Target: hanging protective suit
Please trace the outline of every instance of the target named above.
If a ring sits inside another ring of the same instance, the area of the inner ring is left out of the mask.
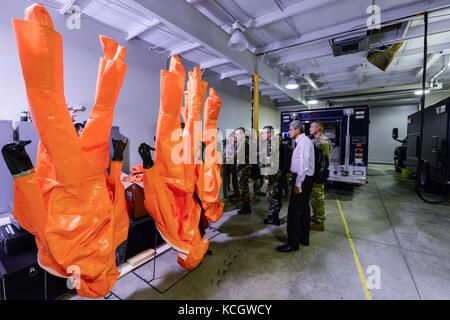
[[[201,112],[207,88],[207,83],[201,80],[201,72],[199,68],[195,68],[193,72],[189,72],[189,78],[185,95],[185,106],[182,108],[183,91],[186,74],[178,56],[172,56],[169,71],[162,70],[161,75],[161,99],[156,138],[155,162],[152,161],[149,146],[145,144],[140,145],[139,152],[143,160],[144,172],[145,207],[152,216],[160,233],[166,242],[179,252],[178,263],[185,269],[195,268],[201,261],[208,248],[209,240],[203,239],[199,229],[200,218],[204,193],[204,164],[201,158],[202,131],[201,126]],[[181,131],[180,114],[182,114],[185,125],[184,131]]]
[[[220,197],[219,195],[222,182],[221,173],[221,168],[222,154],[217,151],[217,136],[218,132],[217,127],[217,122],[222,102],[216,93],[214,88],[210,88],[208,97],[205,106],[203,118],[203,141],[205,144],[205,156],[203,184],[203,190],[202,203],[207,219],[212,222],[217,222],[223,215],[224,203],[220,201]]]
[[[24,228],[35,235],[38,248],[38,263],[48,272],[61,277],[73,277],[74,270],[80,274],[74,278],[79,278],[78,295],[88,297],[104,297],[114,285],[119,273],[115,264],[115,248],[127,238],[128,224],[123,186],[120,180],[123,150],[126,146],[121,142],[114,142],[115,155],[112,162],[110,176],[106,171],[109,164],[109,139],[113,118],[114,108],[127,68],[125,64],[126,49],[120,46],[112,39],[101,37],[105,57],[100,60],[97,83],[95,103],[87,124],[79,139],[76,134],[64,97],[62,37],[55,31],[49,14],[41,4],[35,4],[25,10],[25,20],[12,19],[32,118],[41,139],[36,164],[35,172],[30,161],[24,170],[14,170],[13,159],[27,158],[23,143],[7,145],[1,150],[14,178],[14,216]]]

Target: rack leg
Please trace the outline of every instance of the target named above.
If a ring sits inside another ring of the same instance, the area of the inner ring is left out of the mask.
[[[47,285],[47,273],[44,269],[43,271],[44,273],[44,300],[46,300],[47,302],[48,298]]]
[[[153,281],[155,279],[156,271],[156,267],[157,251],[156,253],[157,248],[158,232],[158,231],[155,223],[155,240],[154,245],[155,255],[153,261],[153,276],[151,281]]]

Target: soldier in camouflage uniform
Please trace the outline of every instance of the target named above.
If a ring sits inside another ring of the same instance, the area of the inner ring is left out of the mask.
[[[275,144],[278,148],[274,151],[272,144],[273,126],[265,126],[262,131],[260,138],[261,144],[259,154],[261,173],[263,175],[266,186],[266,193],[269,205],[269,215],[264,220],[264,224],[269,224],[280,225],[279,215],[282,205],[282,187],[280,183],[281,181],[280,144]]]
[[[223,165],[226,169],[225,170],[225,174],[227,177],[223,179],[223,184],[228,183],[226,186],[227,190],[227,194],[223,196],[226,197],[231,201],[240,200],[240,194],[237,176],[237,171],[235,159],[236,155],[234,154],[236,153],[235,149],[236,145],[235,141],[234,130],[224,142],[224,146],[225,146],[223,154],[224,158]],[[230,189],[229,187],[230,181],[232,185],[233,194],[229,194]]]
[[[289,167],[288,162],[290,163],[290,159],[286,159],[288,153],[292,155],[293,151],[293,147],[292,147],[291,143],[287,144],[284,142],[281,134],[277,134],[277,138],[279,139],[281,156],[280,157],[280,170],[281,172],[279,184],[280,184],[282,197],[285,199],[289,199],[290,191],[292,188],[291,179],[292,181],[292,174]]]
[[[325,193],[324,184],[313,183],[310,203],[312,208],[313,214],[311,218],[311,230],[321,231],[325,231],[324,225],[326,217],[325,212]],[[328,157],[328,164],[330,158],[331,146],[330,139],[322,134],[323,126],[321,120],[312,122],[309,130],[312,137],[312,141],[314,145],[318,148],[322,150],[323,155]]]
[[[251,213],[250,200],[249,181],[251,173],[251,166],[249,163],[249,142],[248,137],[245,136],[245,128],[238,128],[235,130],[236,144],[235,162],[237,166],[237,173],[241,198],[241,204],[239,207],[238,214],[247,214]]]
[[[250,178],[253,182],[253,194],[254,194],[253,198],[256,202],[260,200],[259,196],[261,195],[261,186],[262,188],[260,169],[258,165],[258,153],[256,159],[251,159],[251,157],[250,156],[251,172]],[[257,152],[258,148],[258,141],[254,138],[253,134],[250,133],[248,138],[249,140],[249,144],[252,144],[252,148],[249,149],[253,152]]]

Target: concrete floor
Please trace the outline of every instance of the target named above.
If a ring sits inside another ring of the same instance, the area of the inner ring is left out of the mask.
[[[278,253],[275,248],[286,240],[286,225],[287,201],[284,201],[281,213],[282,223],[280,227],[264,225],[262,221],[267,214],[267,203],[264,198],[255,204],[252,215],[238,216],[232,205],[227,204],[224,216],[219,222],[211,225],[207,235],[211,240],[210,249],[213,255],[208,255],[196,269],[190,272],[183,270],[176,262],[176,251],[170,250],[157,258],[156,279],[147,284],[153,274],[153,262],[148,263],[117,281],[108,299],[329,299],[366,299],[362,284],[336,199],[339,199],[365,278],[371,283],[371,272],[367,272],[368,266],[377,266],[380,271],[380,289],[370,289],[372,299],[450,299],[450,207],[424,204],[415,194],[412,181],[403,179],[393,171],[393,166],[371,165],[369,169],[369,184],[352,190],[327,190],[326,201],[327,222],[325,232],[311,232],[310,246],[288,254]],[[75,295],[68,299],[83,299]]]

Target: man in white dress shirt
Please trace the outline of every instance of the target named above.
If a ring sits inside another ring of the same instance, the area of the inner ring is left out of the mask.
[[[291,171],[294,175],[293,179],[294,183],[289,202],[287,222],[288,243],[284,245],[277,247],[277,251],[284,252],[297,251],[300,244],[307,246],[309,245],[310,222],[310,197],[312,189],[313,178],[315,166],[315,161],[314,146],[311,140],[304,134],[302,125],[300,121],[296,120],[290,124],[289,131],[290,138],[296,141],[296,146],[293,152],[291,164]]]

